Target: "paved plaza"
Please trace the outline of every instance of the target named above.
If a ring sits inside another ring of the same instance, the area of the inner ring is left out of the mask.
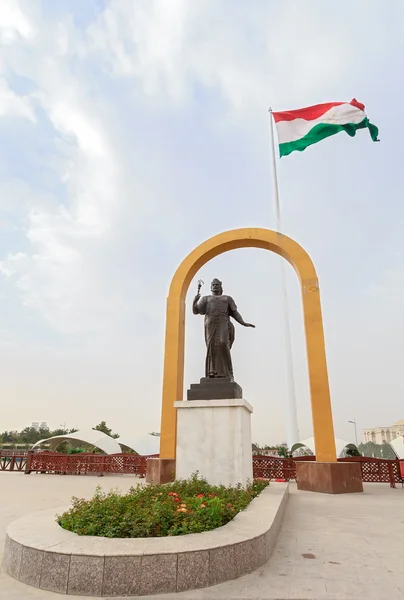
[[[173,595],[147,596],[151,599],[252,599],[349,600],[353,599],[382,600],[404,599],[404,489],[391,489],[388,484],[367,484],[363,494],[333,496],[300,492],[291,484],[291,492],[285,518],[271,560],[256,572],[233,581],[209,588]],[[91,497],[98,484],[105,490],[116,488],[126,490],[139,480],[131,476],[112,476],[100,478],[92,476],[58,476],[0,472],[1,507],[0,512],[0,554],[2,558],[6,525],[12,520],[35,511],[69,504],[70,496]],[[15,581],[2,572],[0,576],[0,600],[58,600],[62,595],[42,591]],[[69,596],[81,600],[85,597]]]

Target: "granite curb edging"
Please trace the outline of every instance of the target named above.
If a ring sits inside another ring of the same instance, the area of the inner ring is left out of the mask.
[[[7,574],[23,583],[45,590],[72,595],[105,596],[134,596],[164,593],[172,593],[206,587],[235,579],[253,571],[265,564],[270,558],[284,514],[289,494],[289,484],[275,483],[268,487],[228,524],[215,530],[198,534],[161,538],[112,539],[89,536],[80,536],[62,529],[56,522],[55,515],[64,511],[66,507],[34,513],[11,523],[7,529],[3,565]]]

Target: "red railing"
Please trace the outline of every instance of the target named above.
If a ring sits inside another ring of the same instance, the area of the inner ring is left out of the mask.
[[[359,462],[361,466],[362,476],[363,482],[381,482],[390,483],[390,487],[395,487],[395,483],[402,483],[403,479],[400,470],[400,461],[366,457],[348,457],[337,460],[340,462]],[[308,456],[291,459],[286,459],[278,457],[258,456],[253,456],[253,474],[254,478],[275,479],[283,479],[288,481],[296,479],[296,473],[295,462],[301,460],[311,461],[315,460],[315,456]]]
[[[6,457],[19,456],[17,457],[23,456],[27,456],[29,452],[28,450],[10,449],[11,450],[5,449],[1,449],[0,452],[0,457]]]
[[[159,455],[143,456],[131,454],[104,455],[98,454],[82,453],[67,455],[49,451],[39,452],[32,452],[0,450],[0,471],[17,471],[29,474],[33,472],[63,474],[95,474],[99,475],[108,474],[132,474],[144,478],[146,474],[147,459]],[[347,457],[338,461],[360,462],[363,482],[380,482],[389,483],[392,488],[397,483],[402,483],[404,478],[404,464],[398,460],[393,460],[365,457]],[[279,479],[288,481],[296,479],[296,471],[295,462],[301,460],[315,460],[314,456],[297,457],[293,459],[255,455],[253,455],[253,477],[274,480]]]
[[[36,454],[29,454],[26,467],[26,474],[30,474],[31,472],[80,475],[83,474],[132,474],[141,477],[145,477],[146,473],[147,456],[142,456],[131,454],[122,454],[108,455],[81,453],[69,455],[47,452]]]
[[[254,455],[253,458],[253,477],[273,480],[276,479],[294,480],[296,477],[296,469],[294,460],[285,458]]]
[[[384,459],[365,457],[347,457],[348,458],[337,459],[342,462],[359,462],[361,466],[362,476],[362,482],[381,482],[390,483],[390,486],[394,488],[396,483],[402,483],[402,478],[400,470],[400,461],[396,459]]]
[[[28,454],[27,452],[11,451],[6,451],[2,450],[0,453],[0,471],[25,471],[26,463]]]

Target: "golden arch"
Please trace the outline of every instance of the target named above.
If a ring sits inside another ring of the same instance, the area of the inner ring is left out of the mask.
[[[320,298],[317,275],[313,264],[309,256],[299,244],[290,238],[271,230],[259,228],[242,228],[221,233],[205,241],[192,251],[179,266],[172,280],[167,301],[165,348],[161,424],[160,458],[176,458],[176,412],[174,402],[183,398],[185,323],[185,299],[190,282],[201,267],[214,257],[233,249],[251,247],[267,249],[280,255],[292,265],[300,279],[303,306],[314,437],[317,461],[326,462],[333,462],[337,461],[336,453],[325,349]]]

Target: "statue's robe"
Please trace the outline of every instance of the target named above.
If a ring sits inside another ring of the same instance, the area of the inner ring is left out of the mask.
[[[206,377],[228,377],[233,378],[233,371],[230,351],[235,338],[235,328],[229,317],[237,311],[237,307],[232,297],[225,295],[218,296],[212,295],[201,297],[197,305],[198,314],[205,315],[205,339],[207,351],[206,358],[205,373]]]

